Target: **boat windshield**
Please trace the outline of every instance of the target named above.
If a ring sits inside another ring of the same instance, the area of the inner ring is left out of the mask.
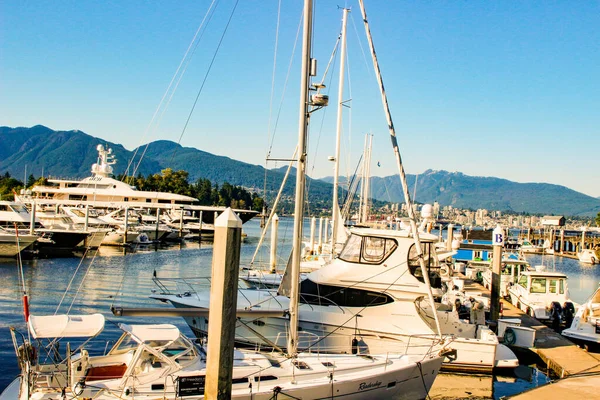
[[[546,293],[546,278],[534,277],[531,280],[531,285],[530,292],[533,293]]]
[[[12,204],[10,207],[12,210],[18,213],[28,213],[27,209],[22,205],[18,204]]]
[[[593,295],[590,300],[591,303],[600,303],[600,290],[596,290],[596,291]]]
[[[129,333],[125,333],[109,353],[114,354],[121,354],[126,353],[129,351],[137,348],[139,344],[137,343]]]
[[[367,264],[380,264],[396,249],[397,245],[396,241],[394,239],[370,236],[363,236],[352,234],[347,241],[338,258],[347,262]]]
[[[71,210],[76,216],[81,217],[85,217],[85,213],[82,211],[78,209],[73,209]]]

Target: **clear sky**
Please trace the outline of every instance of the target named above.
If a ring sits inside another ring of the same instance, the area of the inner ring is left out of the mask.
[[[255,164],[265,165],[264,159],[273,136],[272,158],[290,158],[297,140],[300,43],[292,53],[302,10],[302,1],[282,0],[277,51],[275,45],[279,1],[241,0],[236,7],[218,52],[217,46],[235,6],[235,0],[218,1],[168,107],[153,120],[153,115],[212,2],[207,0],[0,1],[0,125],[15,127],[42,124],[56,130],[80,130],[131,149],[155,139],[181,140],[181,144]],[[600,146],[600,1],[403,1],[364,0],[407,173],[416,174],[429,169],[455,171],[477,176],[493,176],[520,182],[544,182],[562,185],[595,197],[600,196],[600,173],[597,156]],[[344,115],[344,134],[341,157],[343,174],[354,171],[367,131],[374,134],[372,175],[385,176],[397,173],[357,1],[347,1],[352,10],[348,26],[348,62],[344,99],[352,99]],[[326,157],[334,153],[338,71],[338,60],[325,80],[331,103],[327,109],[312,114],[309,175],[316,177],[332,175],[333,167]],[[322,78],[340,28],[342,1],[316,0],[314,57],[319,60],[318,81]],[[184,132],[185,124],[199,90],[198,103]],[[269,168],[285,164],[268,163]]]

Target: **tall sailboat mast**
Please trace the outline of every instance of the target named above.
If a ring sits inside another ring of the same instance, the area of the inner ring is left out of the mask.
[[[333,194],[332,217],[332,232],[331,241],[332,257],[335,257],[335,249],[337,238],[337,233],[340,217],[338,198],[339,174],[341,134],[342,126],[343,93],[345,73],[346,49],[346,37],[347,15],[350,9],[344,8],[343,10],[340,52],[340,67],[338,91],[337,125],[336,132],[336,145],[335,152],[334,175]]]
[[[431,289],[428,272],[425,265],[422,248],[416,223],[416,219],[408,188],[405,172],[400,154],[396,135],[382,78],[368,22],[363,0],[359,0],[359,3],[371,54],[376,76],[379,84],[382,101],[387,120],[390,135],[393,149],[400,177],[404,196],[410,221],[411,230],[413,234],[418,257],[424,280],[428,288],[428,296],[431,303],[434,318],[438,332],[441,336],[441,330]]]
[[[303,18],[303,39],[301,80],[298,143],[298,154],[295,195],[294,224],[292,248],[290,301],[289,305],[290,321],[290,330],[288,336],[287,350],[290,356],[296,355],[298,338],[298,315],[300,270],[305,190],[305,177],[307,158],[307,151],[306,146],[308,130],[309,113],[310,57],[311,53],[312,13],[313,4],[312,0],[305,0]]]

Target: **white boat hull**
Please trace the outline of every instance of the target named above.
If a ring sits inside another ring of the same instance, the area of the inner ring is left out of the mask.
[[[388,351],[413,354],[424,354],[434,347],[446,347],[457,351],[455,357],[444,359],[444,368],[456,370],[490,373],[495,367],[515,367],[519,364],[514,354],[505,359],[497,359],[496,352],[498,341],[495,335],[474,334],[468,338],[453,335],[449,344],[438,341],[431,329],[422,321],[415,310],[413,302],[408,302],[372,307],[378,309],[374,315],[363,310],[344,307],[341,313],[339,308],[301,304],[299,311],[300,327],[298,347],[303,350],[313,350],[330,353],[351,353],[356,350],[361,354],[377,354]],[[239,345],[250,348],[285,348],[287,341],[286,332],[290,321],[286,318],[267,317],[259,318],[240,319],[236,327],[236,341]],[[198,338],[206,338],[208,330],[208,320],[203,317],[185,317],[186,322]],[[153,296],[151,297],[169,300],[175,307],[191,307],[176,296]],[[278,306],[264,302],[261,310],[277,308],[286,309],[287,302]],[[352,317],[360,313],[360,318]],[[402,327],[397,323],[400,319]]]
[[[37,236],[33,235],[19,235],[18,246],[17,243],[16,236],[8,234],[0,234],[0,257],[14,257],[21,251],[32,245],[38,238]]]

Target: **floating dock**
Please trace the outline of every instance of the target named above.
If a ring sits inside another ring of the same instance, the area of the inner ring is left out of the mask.
[[[502,316],[504,318],[517,318],[521,320],[521,326],[532,328],[536,331],[535,347],[529,348],[532,352],[536,353],[547,366],[558,377],[563,378],[567,376],[585,373],[596,373],[600,374],[600,354],[591,353],[584,350],[574,344],[569,340],[534,318],[527,315],[507,301],[502,300],[504,309]]]

